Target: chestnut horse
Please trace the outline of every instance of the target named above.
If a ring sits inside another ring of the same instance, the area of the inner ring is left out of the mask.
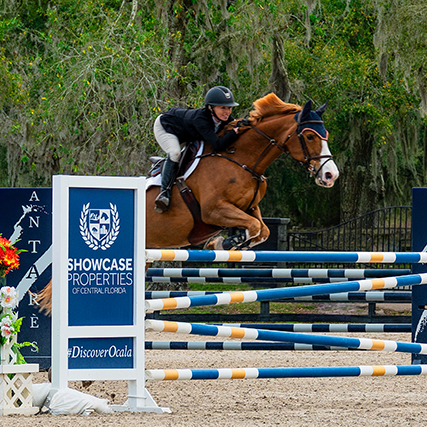
[[[198,166],[185,181],[200,205],[201,218],[204,223],[216,226],[209,234],[199,237],[198,242],[204,242],[224,228],[240,228],[242,232],[225,240],[221,237],[217,237],[205,245],[205,249],[235,249],[241,247],[252,247],[265,241],[269,236],[269,230],[262,220],[259,204],[266,191],[267,185],[264,173],[268,166],[283,153],[287,153],[308,170],[318,185],[328,188],[332,187],[339,174],[327,144],[327,132],[323,125],[321,117],[326,107],[326,103],[316,111],[311,110],[311,101],[307,102],[302,110],[300,106],[283,102],[274,93],[270,94],[254,102],[254,108],[245,126],[239,129],[241,134],[235,143],[224,152],[216,153],[206,144]],[[149,188],[146,195],[146,213],[147,217],[146,248],[175,248],[188,246],[193,243],[189,237],[194,225],[193,217],[179,193],[178,187],[173,186],[170,211],[160,214],[154,211],[154,201],[160,191],[158,187]],[[236,127],[236,121],[227,126]]]
[[[233,249],[244,246],[252,247],[265,241],[269,236],[269,228],[264,224],[258,204],[265,194],[267,186],[264,174],[267,167],[283,153],[287,153],[304,167],[315,179],[317,185],[328,188],[332,187],[339,174],[327,144],[328,133],[324,127],[321,117],[325,110],[326,104],[314,112],[311,108],[311,101],[307,102],[303,108],[297,105],[285,103],[272,93],[254,102],[254,108],[244,126],[239,128],[241,134],[233,146],[220,153],[213,152],[206,144],[198,166],[186,181],[200,205],[201,218],[204,223],[215,227],[197,239],[202,242],[219,233],[222,228],[235,227],[245,230],[241,234],[227,238],[217,237],[205,244],[205,249]],[[150,187],[146,194],[146,248],[175,248],[189,246],[194,223],[193,217],[175,185],[169,211],[161,214],[154,211],[154,201],[159,192],[159,187]],[[51,282],[37,295],[40,308],[49,314],[51,309]],[[232,122],[228,126],[235,127],[237,122]]]

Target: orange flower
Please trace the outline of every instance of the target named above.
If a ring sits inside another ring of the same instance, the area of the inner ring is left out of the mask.
[[[8,274],[11,270],[19,268],[19,254],[23,250],[17,250],[9,240],[0,235],[0,276]]]
[[[3,237],[0,234],[0,247],[3,247],[4,249],[5,250],[10,248],[11,244],[11,242],[7,239]]]
[[[19,257],[17,253],[12,250],[7,250],[4,255],[4,264],[10,266],[8,267],[14,268],[14,269],[19,267]]]

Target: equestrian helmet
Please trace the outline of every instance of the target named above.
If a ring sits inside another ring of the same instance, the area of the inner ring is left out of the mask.
[[[215,86],[208,91],[205,98],[205,105],[220,106],[234,107],[240,105],[235,102],[231,90],[224,86]]]

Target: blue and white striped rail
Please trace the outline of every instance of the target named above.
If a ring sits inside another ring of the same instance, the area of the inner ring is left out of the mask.
[[[349,281],[349,278],[341,277],[322,278],[300,277],[281,278],[261,277],[175,277],[153,276],[146,276],[146,282],[169,283],[211,283],[234,284],[248,284],[267,283],[271,284],[280,283],[293,283],[298,284],[321,283],[339,283]]]
[[[339,367],[293,367],[265,368],[212,369],[181,369],[171,370],[146,370],[145,374],[147,380],[206,380],[229,379],[247,379],[270,378],[304,378],[327,377],[347,377],[370,376],[406,376],[427,375],[427,365],[384,365],[382,366],[361,366]]]
[[[250,269],[216,268],[148,268],[145,276],[154,277],[188,278],[193,277],[217,278],[222,277],[259,277],[282,278],[294,278],[299,277],[308,278],[341,278],[358,279],[382,277],[392,277],[396,276],[407,275],[411,273],[411,269],[324,269],[320,268],[316,269],[287,269],[279,268],[275,269],[257,268]]]
[[[411,303],[412,299],[412,291],[406,291],[402,292],[396,291],[389,292],[379,291],[370,291],[366,292],[346,292],[333,294],[317,295],[308,296],[289,299],[295,301],[322,301],[327,300],[336,302],[340,301],[367,302],[379,302],[390,301]]]
[[[145,341],[145,350],[198,350],[251,351],[350,351],[355,349],[344,348],[340,347],[321,346],[293,343],[267,342],[239,342],[233,341],[227,342],[211,341],[213,342],[201,341]]]
[[[343,302],[347,301],[358,302],[378,302],[378,303],[386,301],[401,302],[412,302],[412,295],[411,291],[406,291],[402,292],[396,291],[389,292],[377,291],[371,291],[367,292],[345,292],[333,294],[317,295],[313,295],[301,297],[289,298],[283,299],[290,302],[294,301],[298,302],[315,301],[324,301]],[[145,291],[145,299],[161,299],[183,297],[188,297],[219,294],[225,292],[213,291]]]
[[[309,285],[298,287],[258,290],[238,292],[234,292],[192,297],[171,298],[145,301],[147,313],[159,310],[176,309],[186,308],[196,306],[220,305],[245,302],[266,301],[276,300],[314,295],[327,294],[356,291],[365,291],[377,289],[389,289],[401,286],[415,285],[427,283],[427,273],[396,277],[371,279],[333,284]]]
[[[322,345],[353,348],[365,350],[382,351],[399,352],[421,354],[427,354],[427,344],[401,342],[385,340],[373,340],[365,338],[356,338],[316,335],[304,333],[277,331],[209,325],[155,320],[146,320],[146,329],[158,332],[165,332],[182,333],[195,335],[214,336],[233,338],[270,341],[287,342],[317,345]]]
[[[220,326],[244,328],[259,329],[294,332],[333,333],[412,333],[412,324],[329,324],[308,324],[274,323],[231,323],[219,324],[215,323],[214,326]]]
[[[412,329],[412,324],[306,324],[276,323],[233,323],[219,324],[215,323],[214,326],[224,326],[234,328],[240,328],[261,329],[276,331],[300,332],[309,333],[411,333]],[[237,342],[225,343],[227,345],[239,347],[241,343]],[[195,347],[199,346],[203,342],[195,342]],[[262,343],[254,343],[256,347],[260,347]],[[203,347],[199,347],[198,349],[203,349]]]
[[[197,250],[186,250],[182,249],[176,250],[146,249],[146,262],[161,261],[184,261],[207,262],[297,262],[330,263],[427,263],[427,252],[328,252],[288,251],[229,251]]]

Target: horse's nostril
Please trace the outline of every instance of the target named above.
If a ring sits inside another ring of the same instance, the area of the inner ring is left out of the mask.
[[[332,173],[328,172],[326,172],[325,175],[325,179],[327,180],[331,180],[332,178]]]

